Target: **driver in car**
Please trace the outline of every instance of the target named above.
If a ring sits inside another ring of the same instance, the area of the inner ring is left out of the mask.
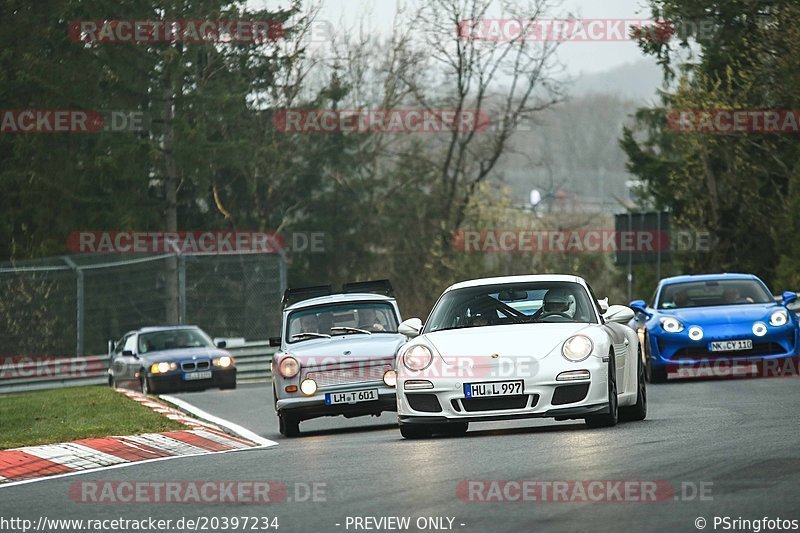
[[[386,331],[384,324],[378,319],[376,311],[371,308],[358,309],[359,323],[358,328],[373,332],[382,332]]]
[[[569,292],[558,289],[551,289],[545,294],[542,307],[533,315],[533,320],[540,320],[552,316],[559,316],[573,319],[574,309],[572,309],[574,298]]]

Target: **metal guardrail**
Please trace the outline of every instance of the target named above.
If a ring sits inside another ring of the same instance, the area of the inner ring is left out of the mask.
[[[26,356],[0,357],[0,394],[90,385],[99,385],[107,383],[108,355],[95,355],[82,357],[60,357],[52,356],[42,357]],[[272,357],[276,350],[265,341],[256,341],[233,347],[227,349],[235,359],[237,368],[237,379],[240,383],[269,381],[271,377],[271,367]]]

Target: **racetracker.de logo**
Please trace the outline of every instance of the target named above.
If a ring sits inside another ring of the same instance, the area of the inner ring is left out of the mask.
[[[667,115],[667,126],[669,130],[680,133],[704,133],[723,134],[766,133],[795,134],[800,133],[800,110],[739,110],[727,109],[705,110],[693,110],[685,109],[670,111]]]
[[[489,129],[492,121],[486,112],[476,110],[424,109],[341,110],[304,109],[278,110],[273,117],[273,125],[276,131],[287,133],[408,133],[484,132]]]
[[[713,482],[681,482],[678,487],[666,480],[462,480],[457,484],[456,493],[460,501],[468,503],[503,503],[507,502],[524,503],[647,503],[675,501],[712,501]]]
[[[480,230],[463,229],[454,233],[452,241],[454,249],[466,253],[587,253],[618,252],[652,253],[670,249],[670,236],[668,232],[653,230],[641,230],[619,231],[599,229],[562,230]]]
[[[270,42],[283,38],[285,32],[281,22],[269,20],[100,20],[81,20],[70,22],[68,29],[69,38],[74,42],[95,43],[219,43],[241,44]]]
[[[70,233],[67,245],[69,250],[75,253],[177,253],[186,255],[195,254],[241,254],[245,253],[266,254],[276,253],[284,249],[283,237],[275,232],[208,231],[186,232],[110,231],[82,231]]]
[[[0,133],[86,133],[109,132],[144,131],[147,125],[145,112],[135,111],[104,111],[56,109],[26,109],[24,110],[0,110]]]
[[[581,42],[630,41],[635,38],[657,42],[667,42],[675,33],[674,27],[668,22],[650,19],[551,19],[547,18],[527,19],[464,19],[457,24],[457,34],[462,39],[497,42]]]

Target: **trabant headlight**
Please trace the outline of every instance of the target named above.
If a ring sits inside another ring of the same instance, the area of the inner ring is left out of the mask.
[[[285,378],[291,378],[297,375],[299,371],[300,367],[299,363],[295,358],[291,357],[287,357],[282,359],[279,365],[279,371],[281,375]]]

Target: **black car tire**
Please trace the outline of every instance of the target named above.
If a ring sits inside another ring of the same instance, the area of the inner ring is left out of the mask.
[[[615,366],[615,358],[613,352],[609,353],[608,384],[608,413],[587,416],[585,419],[586,424],[591,428],[610,427],[614,426],[618,423],[619,413]]]
[[[645,420],[647,413],[647,400],[646,383],[644,365],[640,357],[637,357],[638,362],[637,369],[637,401],[635,405],[619,408],[619,416],[621,421],[636,421]]]
[[[279,422],[279,430],[282,435],[288,438],[291,438],[299,436],[299,427],[300,419],[295,416],[280,413],[278,414]]]
[[[667,372],[665,367],[654,367],[652,364],[651,357],[650,340],[649,335],[645,332],[644,345],[645,343],[644,350],[646,364],[645,369],[646,381],[653,383],[665,383],[667,380]]]

